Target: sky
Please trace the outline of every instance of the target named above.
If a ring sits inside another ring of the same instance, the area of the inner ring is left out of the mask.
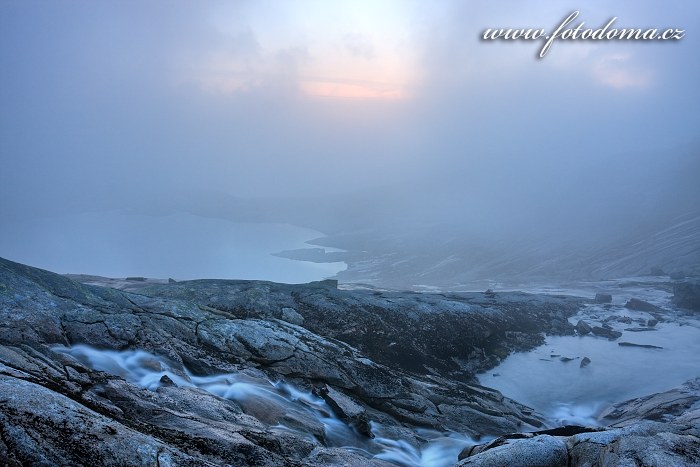
[[[580,213],[605,211],[613,218],[652,186],[651,204],[674,197],[674,185],[698,167],[698,125],[700,117],[699,5],[691,1],[419,1],[415,0],[103,1],[0,1],[0,212],[10,222],[46,212],[112,208],[134,198],[146,205],[165,199],[184,200],[212,192],[240,198],[348,197],[372,209],[386,197],[393,199],[383,220],[393,223],[392,213],[429,222],[469,223],[475,216],[488,224],[488,211],[504,212],[489,227],[501,231],[514,228],[508,220],[524,213],[537,219],[566,219]],[[687,32],[681,41],[559,41],[539,60],[540,41],[482,41],[479,37],[486,28],[516,27],[553,29],[575,9],[586,27],[600,27],[615,16],[620,27],[679,28]],[[679,196],[687,206],[698,201],[697,192],[686,188]],[[349,218],[346,228],[360,228]]]

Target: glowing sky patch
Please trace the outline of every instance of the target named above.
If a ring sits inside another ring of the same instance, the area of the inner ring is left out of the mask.
[[[281,76],[306,96],[343,99],[394,100],[407,98],[410,94],[407,90],[415,81],[415,50],[409,46],[411,2],[392,1],[357,1],[325,2],[313,0],[297,2],[264,1],[251,8],[237,4],[224,5],[212,11],[210,18],[212,25],[230,46],[213,51],[192,76],[204,91],[228,94],[243,91],[275,81]]]
[[[399,100],[407,98],[409,96],[407,92],[399,86],[379,83],[355,83],[324,81],[303,81],[301,84],[301,90],[306,94],[313,97],[358,100]]]

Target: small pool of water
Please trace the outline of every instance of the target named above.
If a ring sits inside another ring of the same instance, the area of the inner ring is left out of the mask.
[[[636,285],[614,292],[613,305],[607,308],[599,305],[589,305],[569,320],[574,324],[581,318],[592,326],[600,326],[607,317],[614,317],[608,323],[616,330],[622,332],[622,336],[615,340],[590,335],[582,336],[548,336],[545,345],[526,353],[517,353],[510,356],[497,367],[479,376],[480,384],[497,389],[507,396],[532,407],[545,415],[554,423],[597,424],[596,415],[611,404],[672,389],[690,379],[700,376],[700,319],[672,308],[668,291]],[[651,314],[627,309],[622,306],[631,297],[639,297],[663,307],[662,320],[651,331],[635,332],[626,329],[644,327]],[[620,341],[662,347],[658,349],[619,346]],[[617,321],[618,317],[631,318],[631,324]],[[583,357],[588,357],[591,363],[581,368]],[[573,359],[566,362],[562,358]]]

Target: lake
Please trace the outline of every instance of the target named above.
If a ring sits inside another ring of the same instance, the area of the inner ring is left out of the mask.
[[[346,263],[315,263],[276,257],[271,254],[279,251],[310,247],[306,241],[323,236],[321,232],[286,224],[238,223],[220,219],[199,217],[185,212],[158,216],[109,211],[36,218],[32,220],[4,225],[0,232],[0,255],[11,260],[61,273],[78,273],[114,277],[141,276],[155,278],[172,278],[179,280],[206,278],[235,279],[258,279],[289,283],[302,283],[331,277],[346,268]]]

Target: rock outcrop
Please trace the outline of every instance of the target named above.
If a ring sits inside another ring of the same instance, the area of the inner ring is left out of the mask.
[[[688,467],[700,465],[700,378],[687,382],[677,389],[617,404],[600,415],[603,422],[610,424],[608,428],[567,427],[530,433],[519,433],[500,437],[492,442],[467,448],[462,452],[458,466],[482,466],[489,467],[513,465],[546,467],[573,466],[669,466]]]
[[[254,281],[134,281],[123,290],[83,284],[59,275],[0,259],[0,464],[4,465],[315,466],[419,465],[439,451],[445,466],[457,461],[457,453],[463,452],[459,465],[627,465],[638,461],[651,465],[698,465],[700,381],[692,381],[677,390],[619,404],[604,413],[602,420],[611,428],[562,427],[548,430],[542,415],[477,383],[473,373],[493,366],[512,351],[530,349],[542,343],[544,334],[572,334],[575,328],[567,321],[585,301],[568,297],[552,297],[500,292],[492,298],[481,294],[423,294],[339,289],[332,281],[293,286]],[[482,437],[496,438],[487,444],[477,444]]]
[[[575,328],[576,332],[580,335],[586,335],[592,332],[592,327],[587,323],[583,320],[579,320],[576,325]]]
[[[419,429],[430,428],[434,433],[455,432],[474,438],[543,427],[543,418],[528,408],[476,383],[474,371],[492,366],[513,351],[531,348],[543,342],[543,333],[570,334],[574,329],[566,319],[578,309],[580,299],[500,293],[496,299],[477,294],[376,293],[338,290],[335,283],[322,282],[297,286],[245,281],[197,281],[170,283],[140,282],[136,293],[79,283],[59,275],[0,259],[0,463],[11,465],[41,464],[156,465],[387,465],[387,460],[412,466],[431,438]],[[109,355],[129,355],[139,356],[137,377],[115,364]],[[340,449],[350,439],[357,449]],[[203,385],[196,382],[213,378],[219,382]]]
[[[651,312],[658,311],[659,307],[655,305],[640,299],[634,298],[630,298],[624,306],[629,309],[639,311]]]

